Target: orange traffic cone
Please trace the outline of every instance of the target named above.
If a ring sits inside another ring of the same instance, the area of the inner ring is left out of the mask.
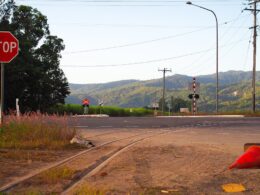
[[[238,158],[233,164],[229,166],[229,169],[237,168],[238,169],[243,169],[256,168],[260,168],[260,147],[258,146],[252,146],[248,148],[245,153]]]

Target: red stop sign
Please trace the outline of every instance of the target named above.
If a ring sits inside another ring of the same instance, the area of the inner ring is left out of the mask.
[[[3,63],[8,63],[12,60],[18,55],[19,49],[19,42],[16,38],[11,32],[4,31],[0,31],[0,62]]]

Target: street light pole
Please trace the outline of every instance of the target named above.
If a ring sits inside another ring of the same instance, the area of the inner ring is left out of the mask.
[[[196,7],[206,10],[210,12],[214,15],[216,22],[216,113],[218,113],[218,109],[219,99],[218,94],[219,96],[219,76],[218,72],[219,72],[218,68],[219,64],[219,51],[218,30],[218,20],[216,15],[214,11],[204,7],[194,4],[190,1],[186,2],[186,4],[195,6]]]

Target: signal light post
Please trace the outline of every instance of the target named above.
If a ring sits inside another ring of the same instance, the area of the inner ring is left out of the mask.
[[[197,92],[196,89],[200,87],[198,86],[201,84],[197,83],[196,84],[196,79],[194,76],[193,81],[191,84],[191,87],[189,87],[193,92],[191,95],[190,93],[188,97],[192,100],[192,109],[191,107],[192,111],[192,113],[194,116],[197,112],[198,111],[197,106],[197,99],[199,99],[199,94],[195,93]]]
[[[193,81],[193,87],[192,85],[193,89],[192,106],[193,114],[194,116],[197,112],[197,103],[195,95],[196,95],[196,79],[194,76]]]

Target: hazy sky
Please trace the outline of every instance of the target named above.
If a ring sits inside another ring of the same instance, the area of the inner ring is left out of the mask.
[[[67,49],[62,53],[61,66],[70,83],[97,83],[129,79],[138,79],[142,80],[158,78],[163,75],[157,69],[168,68],[173,70],[168,75],[177,74],[194,75],[211,74],[216,73],[215,53],[216,37],[215,20],[212,13],[193,6],[186,5],[186,1],[178,0],[134,0],[130,1],[112,0],[27,0],[16,0],[18,4],[29,5],[37,9],[47,16],[52,36],[56,35],[64,40]],[[252,32],[249,28],[253,23],[253,16],[249,11],[241,11],[247,7],[247,0],[197,0],[192,3],[206,7],[215,11],[219,21],[219,71],[236,70],[252,70]],[[260,70],[260,66],[257,65],[257,70]]]

